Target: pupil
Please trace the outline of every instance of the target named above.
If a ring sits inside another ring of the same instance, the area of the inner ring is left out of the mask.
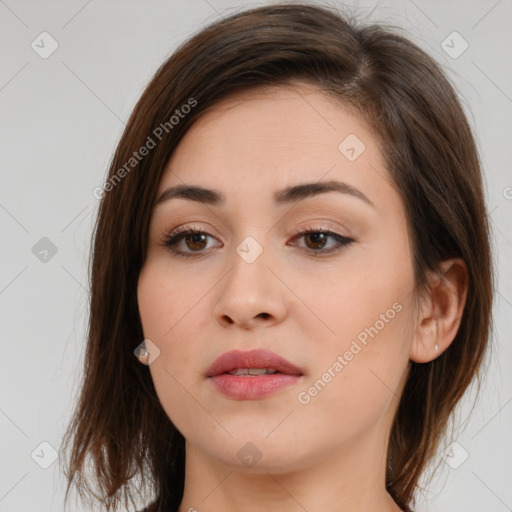
[[[189,242],[193,243],[194,244],[199,243],[200,247],[190,247],[189,245],[189,248],[194,250],[197,249],[202,249],[203,247],[200,242],[196,242],[196,237],[200,237],[204,240],[201,241],[204,243],[205,235],[200,233],[189,235],[186,238],[186,242],[188,246]]]
[[[313,244],[320,243],[320,247],[312,247],[315,248],[322,248],[325,244],[325,234],[323,233],[310,233],[312,234],[308,234],[308,238],[313,239]]]

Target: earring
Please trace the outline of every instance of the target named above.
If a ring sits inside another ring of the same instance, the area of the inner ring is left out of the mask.
[[[439,348],[437,344],[435,346],[435,351],[437,352]]]

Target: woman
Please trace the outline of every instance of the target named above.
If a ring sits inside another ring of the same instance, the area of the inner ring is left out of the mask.
[[[82,393],[63,445],[72,448],[67,469],[68,491],[74,483],[84,500],[93,498],[108,509],[134,505],[133,490],[150,488],[153,502],[146,511],[316,510],[349,511],[412,511],[419,480],[441,444],[453,410],[483,364],[492,322],[493,277],[487,212],[482,189],[482,175],[474,139],[454,89],[435,62],[410,41],[381,26],[362,26],[330,9],[301,4],[273,5],[237,13],[208,27],[187,41],[160,67],[135,108],[115,154],[105,186],[95,230],[91,274],[90,322]],[[92,460],[98,492],[85,475],[86,458]]]

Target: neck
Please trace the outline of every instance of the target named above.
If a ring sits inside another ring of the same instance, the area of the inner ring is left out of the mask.
[[[233,512],[241,510],[248,512],[288,512],[307,511],[364,512],[375,510],[382,512],[397,512],[401,510],[385,489],[385,475],[387,443],[377,430],[360,436],[360,440],[349,447],[341,447],[299,462],[285,468],[276,464],[274,460],[265,462],[264,458],[251,468],[242,465],[214,459],[211,455],[187,442],[186,447],[185,480],[184,496],[177,512]]]

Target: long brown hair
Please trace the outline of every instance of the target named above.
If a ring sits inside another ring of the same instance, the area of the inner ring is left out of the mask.
[[[90,275],[90,314],[81,393],[63,442],[63,452],[72,447],[66,465],[67,493],[74,484],[83,500],[96,501],[108,509],[134,504],[132,494],[150,484],[154,510],[176,510],[184,493],[185,438],[174,426],[159,403],[148,368],[138,362],[133,350],[144,340],[137,304],[137,282],[145,257],[152,208],[160,178],[172,153],[193,122],[221,99],[245,88],[301,82],[311,83],[363,117],[372,126],[393,181],[404,203],[412,247],[416,292],[427,292],[426,271],[436,269],[442,260],[458,256],[466,262],[469,278],[467,298],[459,331],[449,348],[432,362],[412,365],[392,427],[387,458],[386,489],[405,511],[415,501],[419,478],[434,458],[456,405],[474,378],[480,376],[492,328],[492,307],[494,284],[489,221],[483,193],[481,166],[473,134],[453,86],[433,59],[394,28],[378,24],[366,26],[332,8],[288,2],[238,12],[206,27],[180,46],[157,71],[133,111],[110,164],[108,181],[104,188],[92,240]],[[87,476],[87,465],[92,464],[92,475]]]

